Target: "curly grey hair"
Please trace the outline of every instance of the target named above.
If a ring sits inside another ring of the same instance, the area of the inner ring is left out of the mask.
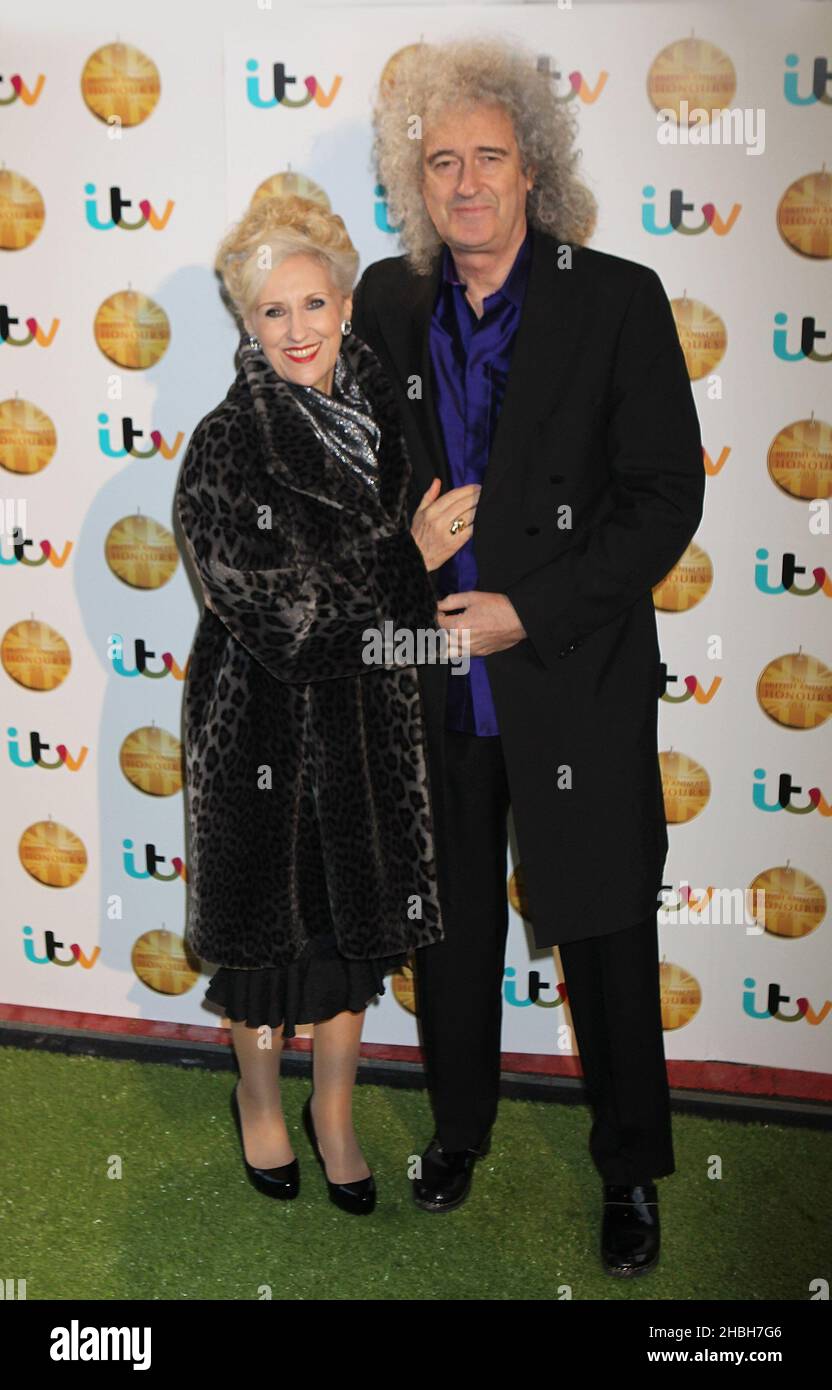
[[[421,192],[423,141],[409,136],[414,114],[421,118],[422,132],[441,114],[453,108],[484,104],[501,106],[512,120],[523,169],[535,166],[535,185],[527,194],[526,213],[528,222],[566,243],[583,244],[592,233],[597,215],[596,198],[575,174],[581,151],[576,148],[577,117],[570,104],[557,101],[550,76],[538,69],[534,55],[519,44],[500,38],[463,38],[435,44],[416,44],[397,53],[388,82],[384,82],[373,110],[373,151],[378,177],[385,189],[391,222],[402,224],[399,235],[405,256],[415,273],[428,274],[441,240],[427,212]]]

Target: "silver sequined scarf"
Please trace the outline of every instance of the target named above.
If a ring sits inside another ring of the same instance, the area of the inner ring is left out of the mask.
[[[343,352],[339,352],[335,364],[332,395],[328,395],[314,387],[289,382],[298,405],[308,417],[325,446],[377,493],[379,484],[378,450],[380,441],[380,430],[370,411],[370,406]]]

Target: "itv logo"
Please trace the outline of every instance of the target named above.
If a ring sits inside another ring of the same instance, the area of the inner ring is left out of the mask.
[[[303,80],[305,95],[298,97],[290,96],[288,89],[298,84],[298,78],[287,73],[285,63],[279,62],[271,64],[271,92],[263,91],[263,80],[257,59],[249,58],[246,63],[247,76],[245,85],[248,103],[258,109],[269,109],[279,106],[291,109],[299,109],[307,106],[313,101],[320,107],[327,108],[332,105],[342,82],[341,75],[336,75],[327,93],[315,75],[308,75]]]

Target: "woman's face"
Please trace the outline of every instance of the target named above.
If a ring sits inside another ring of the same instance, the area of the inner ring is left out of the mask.
[[[254,307],[245,323],[247,330],[257,336],[269,361],[278,375],[294,383],[313,387],[331,395],[336,359],[342,343],[341,322],[351,314],[352,297],[342,295],[332,280],[329,268],[312,255],[297,252],[271,271],[260,290]]]

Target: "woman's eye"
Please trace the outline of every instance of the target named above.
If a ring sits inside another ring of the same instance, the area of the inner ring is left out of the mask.
[[[277,306],[271,306],[264,311],[266,317],[271,317],[276,316],[284,312]],[[310,301],[307,307],[312,308],[324,304],[325,301],[321,297],[316,297]]]

